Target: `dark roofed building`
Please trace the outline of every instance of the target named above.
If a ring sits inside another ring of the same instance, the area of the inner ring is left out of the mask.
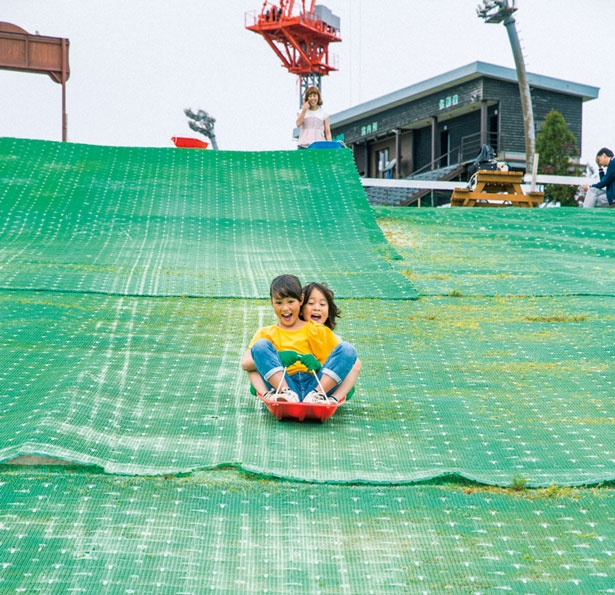
[[[499,160],[508,162],[513,169],[525,169],[525,140],[522,110],[516,70],[482,62],[476,62],[331,115],[332,137],[341,139],[351,148],[360,174],[365,177],[386,177],[401,178],[412,177],[426,171],[434,178],[451,179],[475,159],[484,144],[492,145]],[[528,73],[537,133],[547,115],[553,108],[562,113],[581,150],[582,116],[583,103],[598,96],[599,88],[540,75]]]

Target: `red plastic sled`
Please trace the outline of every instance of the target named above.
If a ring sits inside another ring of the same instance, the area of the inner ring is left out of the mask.
[[[206,149],[209,143],[198,139],[186,137],[177,137],[175,136],[171,138],[176,147],[181,148],[193,148]]]
[[[302,422],[307,419],[318,419],[323,423],[327,420],[334,414],[338,407],[344,403],[345,399],[338,403],[294,403],[271,401],[266,401],[259,393],[258,397],[266,406],[273,416],[279,421],[283,419],[295,419]]]

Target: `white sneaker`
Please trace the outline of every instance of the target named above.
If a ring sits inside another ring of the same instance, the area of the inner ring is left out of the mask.
[[[279,402],[285,402],[294,403],[299,402],[299,397],[297,393],[288,388],[286,388],[278,393],[274,393],[272,400]]]
[[[275,389],[271,389],[262,394],[262,398],[267,401],[275,401],[276,399],[276,394]]]
[[[327,396],[317,390],[313,390],[307,394],[303,401],[305,403],[316,403],[325,404],[329,402]]]

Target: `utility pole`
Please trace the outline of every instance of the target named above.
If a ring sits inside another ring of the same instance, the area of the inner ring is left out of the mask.
[[[516,0],[484,0],[483,5],[479,5],[477,9],[477,15],[488,23],[503,23],[506,28],[511,46],[516,67],[524,124],[526,161],[526,171],[532,171],[535,154],[535,131],[532,102],[529,84],[522,51],[513,16],[517,9]]]
[[[212,149],[218,150],[218,147],[214,130],[214,126],[216,120],[203,110],[199,110],[196,114],[189,107],[183,110],[185,114],[191,120],[187,123],[191,129],[205,136],[210,139],[212,145]]]

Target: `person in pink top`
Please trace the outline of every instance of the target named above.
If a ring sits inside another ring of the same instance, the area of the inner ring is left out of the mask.
[[[304,95],[304,102],[301,110],[298,115],[296,122],[296,126],[300,128],[298,143],[298,149],[306,149],[312,142],[325,140],[330,141],[332,140],[329,114],[324,111],[321,107],[323,103],[319,89],[313,86],[307,89]]]

